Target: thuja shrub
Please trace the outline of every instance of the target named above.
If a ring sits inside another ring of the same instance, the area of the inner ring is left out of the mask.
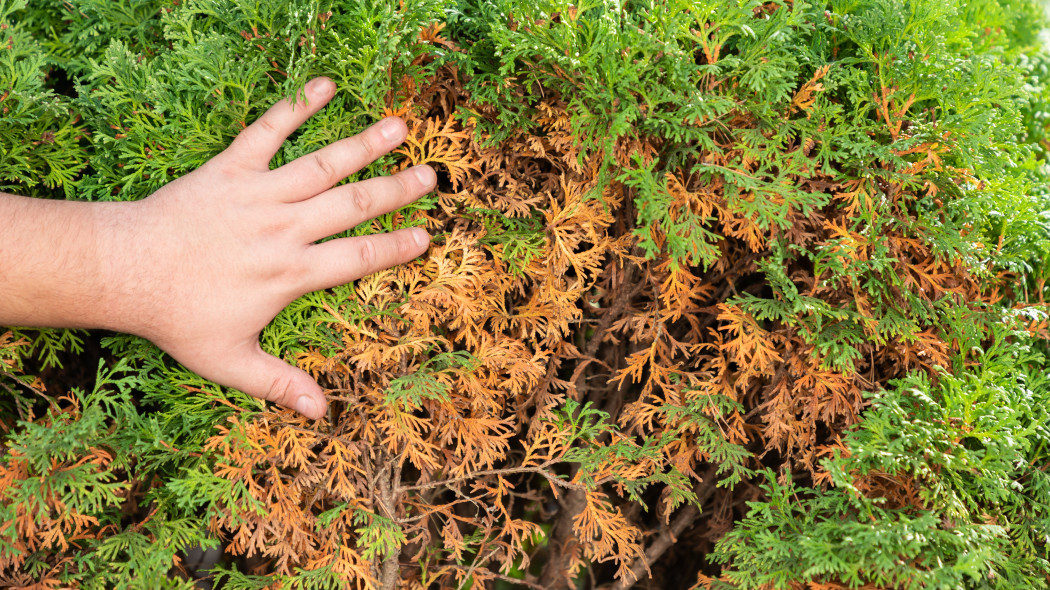
[[[2,189],[55,198],[133,201],[205,163],[271,104],[321,74],[337,81],[338,97],[284,144],[275,167],[396,113],[409,125],[407,142],[350,181],[425,163],[439,171],[438,190],[414,204],[349,231],[358,235],[418,224],[435,235],[428,254],[409,264],[297,300],[262,333],[263,346],[315,375],[332,402],[327,417],[313,422],[198,378],[142,340],[122,335],[5,329],[1,335],[3,461],[0,465],[0,584],[48,587],[194,587],[186,550],[219,546],[225,557],[207,575],[221,588],[1019,588],[1050,588],[1050,392],[1045,281],[1050,273],[1050,198],[1047,194],[1047,60],[1037,48],[1042,9],[1036,3],[945,0],[830,2],[568,2],[506,0],[331,2],[315,0],[0,0]],[[102,343],[101,359],[81,353],[86,341]]]

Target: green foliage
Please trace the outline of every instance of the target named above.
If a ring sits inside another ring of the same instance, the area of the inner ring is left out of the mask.
[[[178,0],[70,0],[59,3],[32,3],[34,9],[20,15],[34,35],[46,48],[53,66],[60,68],[71,78],[86,76],[92,69],[91,60],[103,55],[112,41],[118,39],[150,57],[164,48],[160,18],[161,11],[168,12],[178,4]]]
[[[438,353],[430,357],[415,372],[393,379],[386,390],[386,403],[399,407],[400,411],[408,412],[420,409],[426,400],[448,401],[449,376],[458,373],[469,372],[475,369],[478,364],[467,352],[452,352],[450,353]]]
[[[359,545],[363,556],[367,559],[389,555],[396,555],[407,541],[400,527],[392,520],[383,516],[361,510],[355,510],[353,520],[362,527],[356,531],[359,535]]]
[[[666,441],[675,440],[687,435],[694,437],[699,451],[705,455],[711,463],[717,465],[716,475],[725,477],[719,480],[719,485],[730,487],[754,476],[755,472],[748,467],[753,454],[741,445],[729,443],[718,419],[743,408],[735,401],[720,395],[696,395],[688,397],[683,405],[666,404],[661,409],[667,416],[669,422],[678,426],[663,433],[662,438]]]
[[[966,370],[957,375],[941,373],[934,382],[922,374],[909,375],[875,398],[863,421],[845,437],[843,450],[825,461],[832,485],[826,489],[812,489],[766,471],[766,500],[750,503],[750,513],[720,542],[717,560],[734,565],[726,577],[737,588],[788,588],[799,582],[834,579],[855,585],[871,584],[902,588],[1050,588],[1050,562],[1047,558],[1047,540],[1050,536],[1050,479],[1045,470],[1050,461],[1050,383],[1044,368],[1046,360],[1023,332],[1002,330],[993,344]],[[897,497],[914,494],[914,505],[895,505]],[[872,484],[884,493],[872,495]],[[1003,318],[1008,325],[1017,319]]]
[[[32,576],[47,577],[51,552],[45,546],[26,551],[26,526],[54,527],[53,534],[68,535],[80,549],[62,569],[65,581],[86,588],[133,587],[137,588],[192,587],[168,576],[176,553],[196,543],[214,544],[199,520],[180,510],[165,492],[148,483],[158,477],[169,479],[202,460],[176,452],[157,420],[139,412],[134,401],[136,380],[124,374],[128,367],[121,362],[111,370],[100,367],[93,392],[74,391],[35,422],[25,422],[5,440],[4,465],[25,473],[26,478],[10,480],[0,496],[0,555],[7,558],[20,554],[25,561],[22,569]],[[145,486],[139,499],[143,517],[130,524],[126,521],[129,494],[138,486]],[[113,532],[99,538],[82,534],[94,526],[107,528]]]
[[[81,149],[85,141],[85,128],[67,98],[59,96],[45,84],[50,57],[19,18],[26,5],[26,0],[2,0],[0,4],[0,36],[3,40],[0,50],[0,191],[17,191],[34,196],[75,196],[73,183],[85,166],[85,152]]]

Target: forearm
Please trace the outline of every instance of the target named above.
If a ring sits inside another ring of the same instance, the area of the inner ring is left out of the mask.
[[[121,222],[135,205],[131,203],[93,203],[36,199],[0,193],[0,325],[81,328],[114,328],[117,314],[110,296],[113,284],[115,248]]]

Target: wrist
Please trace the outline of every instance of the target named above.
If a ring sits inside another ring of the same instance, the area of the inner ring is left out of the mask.
[[[92,327],[146,336],[148,321],[145,302],[156,295],[149,287],[148,256],[146,252],[147,243],[143,235],[146,231],[148,205],[147,201],[97,203],[92,210],[92,231],[97,272],[92,283],[97,290],[98,299],[91,313]]]

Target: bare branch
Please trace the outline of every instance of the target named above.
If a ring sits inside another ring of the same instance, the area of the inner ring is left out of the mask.
[[[484,470],[475,472],[464,476],[409,486],[403,486],[396,489],[398,493],[421,490],[451,485],[475,479],[492,475],[504,476],[525,473],[533,473],[543,476],[552,485],[571,490],[586,491],[586,487],[581,484],[576,484],[563,480],[547,470],[548,464],[537,467],[524,467]]]

